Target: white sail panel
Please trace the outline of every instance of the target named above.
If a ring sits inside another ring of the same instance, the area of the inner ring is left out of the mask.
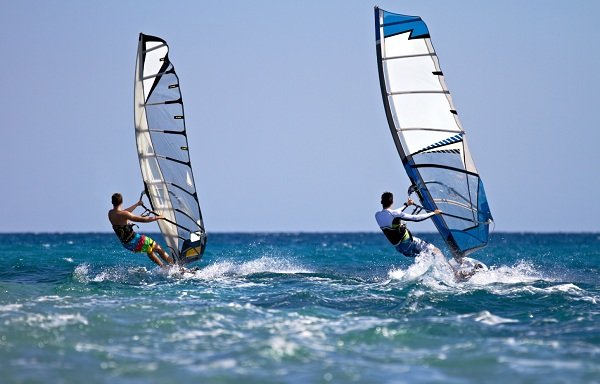
[[[446,95],[432,93],[434,94],[415,94],[393,95],[388,96],[388,101],[393,110],[396,124],[399,129],[419,129],[428,130],[425,132],[436,132],[448,131],[440,136],[431,137],[433,142],[439,137],[446,137],[454,135],[462,131],[456,121],[455,116],[449,111]],[[408,130],[404,132],[412,132]]]
[[[421,39],[410,39],[410,33],[404,33],[391,36],[386,39],[385,47],[383,47],[383,53],[386,58],[399,57],[404,57],[418,55],[429,55],[430,52],[425,41]]]
[[[145,48],[144,59],[145,57],[142,76],[144,89],[144,100],[148,100],[149,94],[156,79],[155,78],[159,72],[163,64],[162,59],[168,54],[168,49],[166,45],[160,42],[147,42]]]
[[[391,59],[384,61],[384,71],[388,74],[389,82],[389,93],[412,92],[416,90],[434,92],[443,92],[444,90],[439,81],[436,77],[431,75],[436,69],[433,60],[428,56],[418,56],[416,57]],[[398,74],[394,76],[390,76],[390,74]]]

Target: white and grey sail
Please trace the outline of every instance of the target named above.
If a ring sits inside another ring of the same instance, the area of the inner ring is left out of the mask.
[[[135,115],[135,132],[139,161],[146,192],[151,205],[151,212],[165,216],[158,223],[168,249],[178,264],[183,264],[200,259],[204,251],[206,243],[206,235],[190,160],[183,104],[178,77],[168,56],[169,48],[164,40],[154,36],[140,34],[138,47],[135,77],[134,111]]]

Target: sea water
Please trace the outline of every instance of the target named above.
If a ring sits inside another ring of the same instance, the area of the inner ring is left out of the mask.
[[[200,271],[182,274],[175,269],[160,270],[145,256],[124,251],[113,234],[0,234],[0,252],[4,264],[0,271],[0,383],[455,383],[600,383],[600,234],[494,234],[488,247],[472,255],[491,267],[465,282],[457,282],[444,259],[426,254],[409,260],[396,252],[380,233],[298,234],[210,234]],[[438,234],[423,234],[424,239],[440,244]]]

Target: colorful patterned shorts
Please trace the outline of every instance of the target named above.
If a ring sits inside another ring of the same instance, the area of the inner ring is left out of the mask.
[[[127,243],[123,244],[124,247],[129,250],[138,253],[147,253],[152,252],[155,245],[154,240],[147,236],[138,234],[136,233],[133,239]]]

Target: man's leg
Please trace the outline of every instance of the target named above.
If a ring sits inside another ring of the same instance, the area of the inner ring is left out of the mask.
[[[152,251],[148,251],[150,252],[147,252],[147,256],[155,263],[161,267],[164,267],[163,263],[160,260]]]
[[[174,263],[173,259],[166,253],[158,243],[156,243],[154,247],[154,252],[155,252],[166,262],[170,265],[173,265]]]
[[[430,251],[434,256],[443,256],[442,252],[436,246],[417,237],[413,237],[414,250],[418,255],[418,253]]]

